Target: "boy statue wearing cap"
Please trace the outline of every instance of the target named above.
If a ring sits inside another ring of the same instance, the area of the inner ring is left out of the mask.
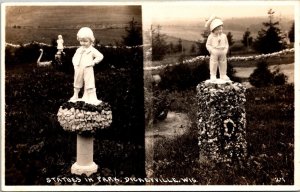
[[[225,81],[230,81],[229,77],[226,75],[227,69],[227,60],[226,55],[228,51],[229,46],[226,34],[223,33],[223,21],[219,18],[213,16],[207,21],[205,26],[210,29],[211,32],[207,40],[206,47],[210,54],[210,80],[212,81],[216,81],[216,77],[217,69],[219,66],[220,78],[221,79]]]
[[[96,91],[95,86],[95,80],[93,66],[103,60],[103,56],[97,49],[93,47],[93,43],[95,39],[93,32],[89,27],[83,27],[78,31],[77,35],[77,39],[81,45],[76,51],[72,59],[73,64],[74,68],[74,94],[69,101],[74,102],[79,101],[78,95],[84,84],[84,92],[83,96],[81,100],[85,101],[87,103],[97,105],[101,103],[101,101],[97,99]]]

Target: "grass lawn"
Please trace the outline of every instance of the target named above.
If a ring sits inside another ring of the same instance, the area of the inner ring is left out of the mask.
[[[184,135],[174,140],[157,140],[154,146],[154,155],[153,159],[154,175],[157,177],[167,178],[174,177],[180,178],[187,177],[193,178],[198,181],[193,184],[212,185],[217,185],[221,184],[228,185],[290,185],[294,183],[294,90],[294,86],[290,83],[289,85],[260,88],[253,88],[247,89],[246,98],[247,98],[246,107],[247,118],[246,137],[248,148],[248,155],[245,161],[245,168],[240,168],[233,165],[230,167],[225,167],[221,164],[214,167],[199,165],[198,160],[199,155],[198,140],[197,141],[198,134],[196,122],[197,106],[195,96],[197,92],[193,89],[183,92],[169,92],[169,97],[175,99],[171,106],[171,111],[183,112],[187,113],[192,123],[191,129]]]

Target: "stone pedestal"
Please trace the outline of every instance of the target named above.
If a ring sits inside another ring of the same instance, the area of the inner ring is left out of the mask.
[[[71,169],[71,173],[79,175],[84,174],[88,176],[92,174],[97,172],[98,166],[93,160],[93,135],[97,130],[101,129],[105,129],[109,128],[112,122],[112,112],[109,103],[101,102],[97,105],[86,103],[82,101],[78,101],[76,102],[67,102],[62,104],[59,109],[57,115],[58,121],[62,127],[65,131],[73,132],[77,133],[77,155],[76,162],[72,165]]]
[[[71,169],[71,173],[79,175],[83,174],[83,173],[89,176],[92,174],[97,172],[98,166],[93,160],[93,142],[94,138],[89,136],[90,137],[85,137],[78,134],[77,137],[77,155],[76,162],[72,165]]]
[[[246,88],[239,83],[219,80],[213,81],[208,80],[197,85],[197,99],[198,105],[197,124],[199,132],[199,137],[200,157],[200,163],[205,163],[209,164],[214,163],[227,163],[232,164],[236,163],[241,164],[247,154],[247,149],[246,151],[247,144],[245,139],[246,133],[246,117],[245,104],[246,100],[245,95]]]

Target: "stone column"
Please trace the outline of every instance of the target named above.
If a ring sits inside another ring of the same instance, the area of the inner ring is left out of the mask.
[[[66,102],[62,104],[59,109],[57,115],[58,121],[64,130],[77,133],[77,153],[76,162],[72,165],[71,169],[71,173],[79,175],[84,174],[88,176],[92,174],[97,172],[98,167],[93,160],[93,136],[96,130],[109,128],[112,122],[112,113],[111,108],[109,104],[104,102],[100,102],[99,105],[94,105],[80,101],[74,102]]]
[[[93,142],[94,138],[91,136],[83,136],[79,134],[77,134],[77,153],[76,162],[72,165],[71,169],[71,173],[79,175],[83,174],[83,173],[89,176],[92,174],[97,172],[98,166],[93,160]]]
[[[214,82],[208,80],[197,85],[197,99],[198,105],[197,124],[199,132],[198,142],[200,149],[199,157],[200,159],[200,164],[223,163],[233,164],[234,163],[242,164],[247,154],[247,144],[245,139],[246,133],[246,117],[245,104],[246,100],[245,95],[246,88],[242,84],[234,82],[214,81]]]

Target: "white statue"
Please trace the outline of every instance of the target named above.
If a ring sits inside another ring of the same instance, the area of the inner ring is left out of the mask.
[[[93,66],[103,60],[103,55],[96,49],[93,46],[95,39],[93,32],[89,27],[83,27],[78,31],[77,35],[77,39],[81,45],[76,51],[74,55],[72,60],[74,67],[74,94],[69,101],[74,102],[82,100],[87,103],[97,105],[101,103],[101,101],[97,99],[96,91],[95,86],[95,82],[94,71]],[[80,90],[84,85],[84,93],[82,98],[80,100],[78,97]]]
[[[228,51],[229,46],[226,34],[223,33],[223,22],[220,18],[213,16],[206,22],[205,26],[208,28],[209,27],[210,32],[211,32],[207,40],[206,47],[210,54],[210,80],[212,81],[216,81],[216,77],[217,69],[219,66],[220,78],[220,79],[226,81],[230,81],[229,77],[226,75],[227,69],[227,59],[226,55]]]
[[[57,44],[57,50],[58,50],[57,54],[59,54],[63,52],[64,46],[63,45],[64,41],[62,35],[58,35]]]
[[[40,67],[48,67],[52,65],[52,61],[41,61],[41,59],[43,55],[43,49],[38,50],[40,51],[40,54],[37,61],[37,66]]]

